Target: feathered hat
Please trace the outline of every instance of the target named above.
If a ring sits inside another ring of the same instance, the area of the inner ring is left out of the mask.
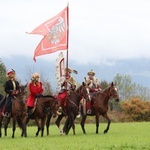
[[[79,73],[75,70],[69,68],[65,68],[64,70],[65,74],[67,71],[67,69],[69,74],[73,73],[77,74]]]

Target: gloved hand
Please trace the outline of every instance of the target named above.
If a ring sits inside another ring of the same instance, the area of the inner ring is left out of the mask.
[[[19,92],[19,90],[16,90],[15,94],[18,94]]]
[[[37,93],[36,98],[44,96],[42,94],[38,94]]]
[[[11,95],[14,96],[16,94],[15,91],[12,91]]]
[[[99,91],[97,90],[99,89],[95,89],[95,92]]]

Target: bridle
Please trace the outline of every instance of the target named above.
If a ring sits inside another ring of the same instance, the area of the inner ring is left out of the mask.
[[[46,112],[50,114],[51,112],[53,114],[52,108],[49,106],[47,107],[43,104],[45,103],[40,103],[39,105],[38,99],[41,97],[37,98],[36,97],[35,104],[36,105],[41,106]],[[52,107],[56,105],[58,104],[56,103],[58,103],[54,97],[51,97],[51,99]],[[47,96],[45,96],[45,97],[49,97]],[[44,99],[44,95],[43,97]],[[35,106],[35,108],[36,108],[36,107]]]
[[[113,91],[115,88],[115,91],[117,91],[117,88],[112,86],[111,86],[106,89],[108,89],[107,93],[100,92],[103,94],[107,96],[108,97],[114,97],[118,96],[117,92],[114,92]]]
[[[80,92],[75,91],[77,95],[78,95],[82,98],[81,99],[83,98],[86,99],[86,97],[90,97],[89,89],[85,86],[83,84],[82,87],[79,91]],[[84,92],[86,89],[86,93]]]
[[[73,93],[74,91],[76,95],[77,94],[80,98],[81,101],[83,97],[84,98],[86,99],[87,96],[89,96],[88,91],[87,91],[86,95],[84,91],[85,90],[89,90],[84,86],[83,84],[81,88],[80,86],[77,90],[73,90]],[[67,98],[74,106],[78,107],[77,104],[72,101],[69,97],[68,95]],[[87,89],[85,89],[85,88],[86,88]]]
[[[27,95],[27,91],[26,91],[25,87],[22,87],[19,89],[19,93],[18,94],[13,96],[13,100],[17,100],[24,103],[26,102]]]

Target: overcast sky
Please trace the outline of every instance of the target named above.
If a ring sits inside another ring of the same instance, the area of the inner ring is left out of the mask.
[[[69,1],[69,60],[75,61],[77,63],[82,63],[87,64],[92,63],[96,64],[105,63],[109,63],[116,59],[139,58],[141,57],[150,58],[150,0],[67,0],[23,0],[0,0],[0,57],[11,57],[14,55],[25,55],[33,58],[33,54],[36,47],[43,37],[39,35],[32,35],[24,33],[29,32],[36,28],[39,25],[57,14],[66,7]],[[44,56],[45,55],[37,57],[37,61],[42,58],[43,59],[49,59],[49,61],[54,61],[60,52],[58,52]]]

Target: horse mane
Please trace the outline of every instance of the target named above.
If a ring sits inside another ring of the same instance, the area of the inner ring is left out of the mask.
[[[82,86],[81,84],[75,91],[78,92],[79,92],[79,91]]]
[[[51,95],[44,95],[40,97],[45,97],[46,99],[46,97],[50,98],[54,98],[55,100],[55,97]]]

